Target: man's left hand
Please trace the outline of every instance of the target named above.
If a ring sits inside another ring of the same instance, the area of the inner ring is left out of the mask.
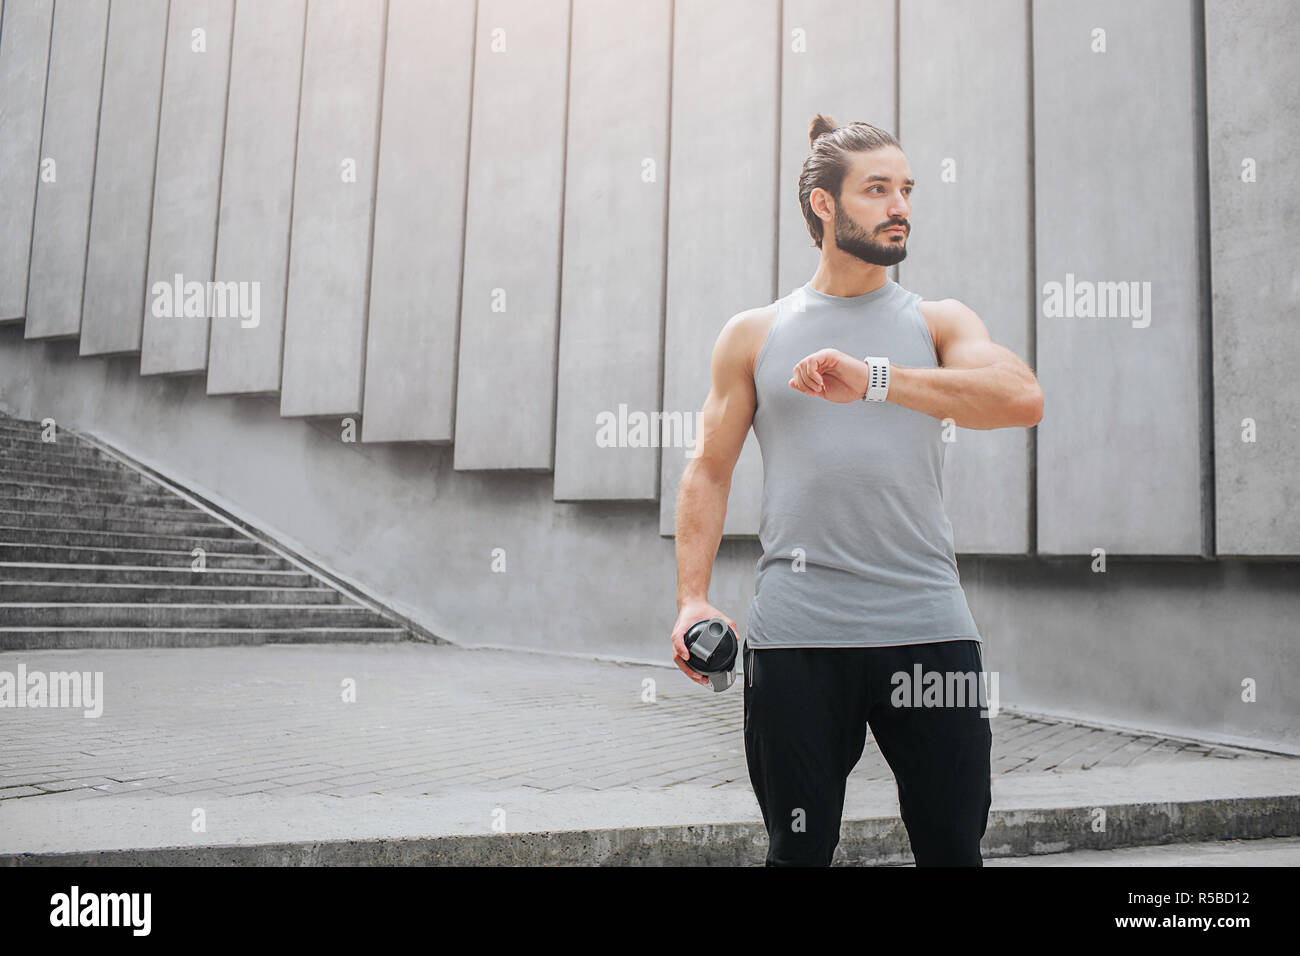
[[[869,384],[869,366],[863,361],[838,350],[827,348],[811,354],[794,366],[790,386],[806,394],[838,403],[847,403],[863,399]]]

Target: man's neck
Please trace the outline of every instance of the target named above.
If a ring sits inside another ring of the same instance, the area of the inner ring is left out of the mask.
[[[888,281],[887,267],[866,263],[859,259],[842,254],[838,257],[848,261],[835,265],[824,255],[809,284],[815,291],[838,297],[850,297],[867,294],[880,288]]]

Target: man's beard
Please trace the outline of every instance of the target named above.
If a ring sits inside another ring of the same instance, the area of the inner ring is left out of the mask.
[[[835,221],[835,241],[839,249],[872,265],[891,266],[903,261],[907,256],[906,242],[910,235],[910,226],[905,222],[891,221],[885,228],[896,225],[902,225],[907,229],[907,233],[901,241],[888,240],[884,242],[874,241],[859,224],[841,208],[836,210]]]

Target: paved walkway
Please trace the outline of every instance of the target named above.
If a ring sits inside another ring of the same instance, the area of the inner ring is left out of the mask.
[[[689,683],[673,668],[410,642],[392,645],[283,645],[174,649],[0,652],[0,670],[103,672],[103,716],[88,720],[79,709],[4,708],[0,717],[0,851],[178,844],[188,828],[151,831],[139,815],[150,808],[175,807],[186,824],[194,807],[227,806],[241,824],[224,839],[283,839],[309,832],[317,839],[383,833],[491,832],[509,811],[509,831],[551,827],[760,819],[744,763],[741,686],[717,695]],[[1181,780],[1193,790],[1205,783],[1293,779],[1300,760],[1229,747],[1193,743],[1001,713],[993,719],[994,804],[1079,805],[1078,787],[1109,788],[1160,796]],[[892,775],[871,738],[850,783],[845,815],[898,812]],[[222,834],[210,829],[198,842],[220,842]]]
[[[1198,843],[1126,848],[1102,851],[1088,850],[985,861],[987,866],[1038,867],[1202,867],[1300,867],[1300,837],[1256,840],[1227,840],[1210,843]]]
[[[87,720],[78,709],[0,709],[9,743],[0,758],[0,800],[73,792],[90,798],[115,793],[328,795],[342,797],[373,793],[413,795],[467,786],[520,787],[542,790],[673,787],[687,782],[719,788],[749,788],[741,735],[743,708],[740,684],[719,695],[690,685],[676,670],[536,654],[405,643],[391,646],[283,646],[106,651],[53,651],[0,653],[0,669],[103,671],[103,716]],[[1000,713],[994,720],[993,773],[1033,773],[1194,761],[1279,759],[1257,752],[1176,741]],[[871,738],[853,779],[894,779]],[[654,702],[642,702],[644,681],[654,681]],[[355,703],[344,702],[345,682],[355,682]]]

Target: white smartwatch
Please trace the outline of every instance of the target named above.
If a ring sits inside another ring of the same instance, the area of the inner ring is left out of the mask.
[[[884,402],[888,391],[890,362],[887,357],[866,356],[863,361],[869,366],[869,382],[868,387],[863,397],[863,401]]]

